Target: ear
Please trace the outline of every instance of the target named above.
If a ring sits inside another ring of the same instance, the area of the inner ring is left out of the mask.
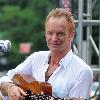
[[[73,40],[74,38],[75,33],[74,29],[71,29],[70,32],[70,36]]]
[[[74,36],[75,35],[74,32],[70,32],[69,36],[73,42]]]
[[[75,26],[74,22],[70,24],[70,34],[72,39],[74,39],[75,31]]]

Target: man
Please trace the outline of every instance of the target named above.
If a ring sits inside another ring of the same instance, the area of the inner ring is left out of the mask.
[[[24,62],[19,65],[14,69],[13,69],[8,72],[7,76],[5,76],[0,79],[1,85],[1,93],[9,98],[9,100],[22,100],[24,99],[23,96],[26,96],[26,93],[19,87],[15,85],[14,84],[11,79],[12,79],[15,74],[22,74],[30,76],[35,78],[37,81],[42,82],[47,82],[51,84],[52,88],[52,96],[62,98],[77,98],[82,97],[88,99],[90,94],[92,85],[93,75],[91,68],[81,59],[74,54],[73,53],[71,49],[71,42],[73,41],[75,29],[74,19],[70,12],[69,12],[62,8],[56,8],[49,13],[46,19],[45,26],[45,36],[48,48],[49,48],[49,51],[42,51],[36,52],[30,55]]]

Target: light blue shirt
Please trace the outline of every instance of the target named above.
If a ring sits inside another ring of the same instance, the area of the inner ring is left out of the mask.
[[[50,77],[48,81],[51,84],[52,88],[52,95],[57,97],[64,98],[81,97],[88,98],[90,94],[92,88],[93,74],[92,70],[84,61],[74,54],[73,53],[71,49],[65,56],[65,57],[60,60],[59,65],[60,65],[53,73]],[[0,79],[0,83],[5,81],[9,81],[10,82],[12,77],[13,77],[15,73],[25,74],[28,75],[32,75],[36,80],[41,82],[45,82],[45,72],[46,72],[49,65],[48,62],[48,57],[50,53],[50,51],[38,51],[40,52],[36,52],[30,55],[24,62],[19,65],[14,69],[10,70],[7,74],[7,76],[4,76]]]

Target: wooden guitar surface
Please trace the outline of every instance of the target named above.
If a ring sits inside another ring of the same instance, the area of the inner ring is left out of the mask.
[[[28,82],[23,78],[26,77],[28,77],[24,75],[25,76],[23,77],[24,76],[19,74],[15,74],[13,78],[12,79],[13,83],[20,87],[21,88],[25,91],[31,90],[30,91],[32,92],[30,93],[39,94],[43,93],[51,96],[52,96],[52,88],[50,84],[46,82],[32,81],[34,82]]]

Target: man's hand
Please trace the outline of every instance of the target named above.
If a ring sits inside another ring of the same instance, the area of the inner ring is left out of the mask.
[[[24,90],[14,84],[10,82],[4,82],[2,83],[1,84],[1,92],[3,96],[8,96],[9,100],[24,100],[24,98],[27,94],[23,91]]]
[[[17,86],[12,86],[9,91],[8,96],[9,100],[24,100],[24,98],[27,94],[23,91],[24,90]]]

